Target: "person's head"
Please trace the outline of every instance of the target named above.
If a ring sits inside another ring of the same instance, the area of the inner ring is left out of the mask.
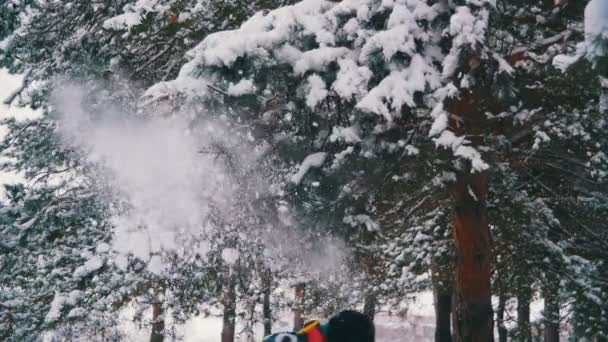
[[[372,320],[367,316],[359,312],[347,310],[349,311],[343,311],[334,316],[324,323],[317,321],[311,321],[302,329],[296,332],[290,332],[278,333],[265,337],[263,342],[318,342],[322,341],[329,342],[375,342],[375,330]]]
[[[331,318],[328,323],[327,340],[329,342],[375,342],[375,328],[372,320],[366,315],[356,311],[347,310],[339,313]]]

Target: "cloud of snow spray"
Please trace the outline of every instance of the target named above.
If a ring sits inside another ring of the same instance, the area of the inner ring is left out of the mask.
[[[65,144],[84,152],[88,162],[104,166],[97,171],[103,179],[107,181],[116,195],[126,199],[129,209],[117,215],[113,246],[123,257],[130,253],[150,262],[148,266],[152,271],[160,271],[164,268],[160,258],[150,256],[162,250],[199,249],[201,256],[206,252],[207,244],[201,238],[208,229],[222,229],[221,225],[209,225],[209,216],[214,215],[233,218],[236,201],[248,196],[252,198],[278,189],[267,180],[255,179],[256,186],[245,194],[239,191],[240,179],[212,149],[218,146],[228,149],[233,157],[231,167],[243,170],[250,169],[263,158],[263,151],[230,132],[222,122],[210,120],[193,125],[183,114],[167,118],[150,115],[144,117],[131,115],[117,108],[107,108],[102,111],[92,109],[83,104],[86,94],[84,87],[74,84],[60,86],[52,95],[52,107],[60,115],[57,119],[57,130]],[[343,259],[342,248],[336,243],[324,241],[312,254],[299,256],[299,265],[324,272],[341,264]],[[268,239],[267,254],[272,257],[273,251],[299,249],[299,246],[280,245],[299,240],[292,237],[298,235],[297,229],[283,226],[261,234],[274,237]]]

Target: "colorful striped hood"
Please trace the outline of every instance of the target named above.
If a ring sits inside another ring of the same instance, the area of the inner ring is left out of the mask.
[[[263,342],[327,342],[327,338],[326,338],[329,326],[326,323],[324,324],[317,320],[307,323],[302,329],[296,332],[286,332],[273,334],[268,336],[264,338]]]

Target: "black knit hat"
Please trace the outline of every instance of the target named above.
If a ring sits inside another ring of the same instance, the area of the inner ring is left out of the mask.
[[[331,318],[328,324],[329,325],[327,338],[328,342],[375,342],[375,329],[372,320],[366,315],[356,311],[349,311],[343,311]]]

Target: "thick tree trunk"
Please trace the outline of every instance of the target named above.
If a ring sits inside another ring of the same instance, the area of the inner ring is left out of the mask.
[[[375,316],[376,310],[376,306],[377,298],[375,294],[371,291],[366,294],[364,304],[363,313],[366,315],[373,321]]]
[[[488,189],[487,174],[480,172],[472,173],[468,170],[463,170],[458,173],[456,182],[451,189],[454,205],[452,219],[456,253],[455,304],[453,315],[454,325],[454,342],[486,342],[493,341],[493,315],[491,301],[491,240],[487,212],[486,201]]]
[[[270,270],[266,270],[268,271],[264,274],[264,280],[263,307],[264,331],[264,336],[270,335],[272,331],[272,315],[270,299],[271,299],[272,287],[272,274]]]
[[[298,283],[295,288],[295,301],[293,310],[294,314],[294,329],[295,331],[299,330],[303,327],[305,322],[304,319],[304,311],[305,289],[305,283]]]
[[[494,340],[493,329],[493,316],[491,300],[491,276],[492,244],[487,211],[488,178],[486,172],[481,171],[479,165],[474,165],[479,169],[473,170],[472,162],[460,160],[455,183],[451,185],[450,192],[453,202],[452,224],[456,258],[453,315],[453,341],[458,342],[489,342]],[[450,113],[449,128],[457,135],[466,137],[474,148],[484,143],[483,138],[485,134],[486,112],[493,111],[492,94],[486,89],[476,89],[481,94],[474,94],[463,89],[458,98],[447,99],[444,104],[446,111]],[[469,67],[476,70],[480,60],[473,55],[468,62]]]
[[[443,287],[439,287],[435,286],[434,295],[436,319],[435,340],[437,342],[452,342],[451,322],[452,306],[452,291]]]
[[[531,291],[529,285],[522,285],[518,292],[517,299],[517,318],[518,326],[517,324],[518,341],[525,342],[532,342],[532,334],[530,322],[530,313]]]
[[[506,297],[502,291],[499,294],[499,301],[497,311],[497,326],[499,342],[507,342],[508,332],[506,328],[504,318],[506,306]]]
[[[156,302],[152,304],[152,330],[150,340],[150,342],[164,342],[164,330],[165,326],[164,315],[164,311],[161,302]]]
[[[544,342],[559,342],[559,327],[560,315],[559,311],[560,307],[559,298],[559,279],[554,275],[549,275],[543,290],[544,302],[544,311],[543,315],[544,327]]]
[[[226,279],[224,286],[223,295],[223,325],[222,329],[221,342],[234,342],[235,332],[236,301],[236,297],[235,280],[233,276],[229,275]]]

